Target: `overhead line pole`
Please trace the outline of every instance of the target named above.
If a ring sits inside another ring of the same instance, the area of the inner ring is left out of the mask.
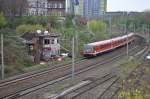
[[[110,13],[109,18],[109,33],[111,39],[112,37],[112,15]]]
[[[75,58],[74,47],[75,47],[74,44],[75,46],[74,41],[74,36],[72,39],[72,86],[74,84],[74,80],[75,72]]]
[[[125,24],[125,32],[127,36],[127,41],[126,50],[127,58],[129,55],[129,50],[128,37],[127,28],[127,24]]]
[[[39,1],[37,0],[36,3],[36,14],[38,17],[39,11]]]
[[[150,30],[149,29],[149,24],[148,27],[148,44],[150,39],[150,33],[149,35]]]
[[[3,44],[3,34],[1,32],[1,78],[3,81],[4,77],[4,53],[3,50],[4,52],[3,47],[4,47]]]
[[[74,39],[74,35],[72,38],[72,65],[71,78],[72,78],[71,81],[72,79],[71,83],[73,86],[74,82],[75,70],[75,49],[74,42],[75,44]],[[75,15],[74,8],[74,4],[72,0],[70,0],[71,4],[71,8],[73,16],[72,22],[73,24],[73,31],[75,34],[75,20],[74,19]]]
[[[128,19],[127,21],[128,17],[128,12],[126,12],[126,19],[125,28],[125,32],[127,36],[127,41],[126,50],[127,58],[129,55],[129,48],[128,37],[127,24]]]

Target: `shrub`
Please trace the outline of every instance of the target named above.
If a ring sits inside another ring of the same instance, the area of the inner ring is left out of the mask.
[[[44,27],[42,25],[36,24],[38,25],[32,25],[28,24],[26,25],[20,25],[16,28],[16,32],[20,35],[21,35],[28,32],[36,32],[38,30],[44,30]]]
[[[0,28],[1,30],[2,26],[3,28],[6,23],[4,15],[1,11],[0,13]]]
[[[95,21],[97,20],[92,20],[91,22],[90,20],[89,27],[92,31],[94,33],[96,41],[97,40],[101,40],[109,38],[108,37],[108,35],[106,33],[106,23],[105,23],[102,21],[99,20]]]
[[[11,36],[14,36],[16,34],[15,31],[15,30],[5,27],[6,28],[2,28],[0,31],[2,33],[4,33],[2,34],[9,36],[7,35]]]

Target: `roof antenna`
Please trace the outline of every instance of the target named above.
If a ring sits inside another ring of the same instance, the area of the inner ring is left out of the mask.
[[[41,30],[37,30],[37,33],[40,34],[41,32]]]

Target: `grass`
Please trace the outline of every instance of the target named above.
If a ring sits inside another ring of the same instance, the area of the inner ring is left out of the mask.
[[[125,75],[127,75],[139,65],[141,64],[143,60],[135,58],[136,59],[128,58],[126,56],[126,58],[119,61],[115,64],[116,69],[117,68],[120,68],[120,72],[124,74]]]
[[[144,94],[144,95],[138,90],[134,91],[133,93],[129,92],[125,92],[125,91],[120,92],[119,97],[118,95],[118,99],[150,99],[150,94]],[[126,98],[123,98],[124,97]]]
[[[122,73],[128,77],[128,76],[131,72],[132,71],[134,70],[134,72],[133,72],[131,77],[129,79],[125,80],[124,79],[121,83],[121,90],[118,96],[118,99],[150,99],[150,91],[149,93],[150,88],[149,81],[150,71],[149,62],[146,61],[141,59],[135,59],[131,60],[125,59],[126,60],[122,60],[116,64],[116,67],[120,67],[122,69],[120,69]],[[136,68],[136,67],[140,65],[142,67]]]
[[[60,64],[66,64],[70,63],[72,59],[70,58],[66,58],[62,61],[59,61],[55,60],[45,63],[47,64],[42,65],[40,64],[29,67],[24,68],[23,71],[26,72],[30,72],[34,70],[38,70],[41,69],[52,66],[52,67],[55,66],[56,66]],[[80,60],[83,58],[80,57],[78,58],[74,59],[76,60]]]

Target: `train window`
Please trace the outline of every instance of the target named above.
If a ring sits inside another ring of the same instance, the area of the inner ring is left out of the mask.
[[[103,48],[107,48],[111,47],[111,43],[107,43],[107,44],[101,46],[102,50]]]
[[[105,45],[101,45],[102,50],[104,47],[105,49]]]
[[[50,44],[50,40],[48,39],[44,39],[44,44],[46,45]]]
[[[84,45],[84,48],[86,52],[92,52],[93,51],[93,47],[89,45]]]

